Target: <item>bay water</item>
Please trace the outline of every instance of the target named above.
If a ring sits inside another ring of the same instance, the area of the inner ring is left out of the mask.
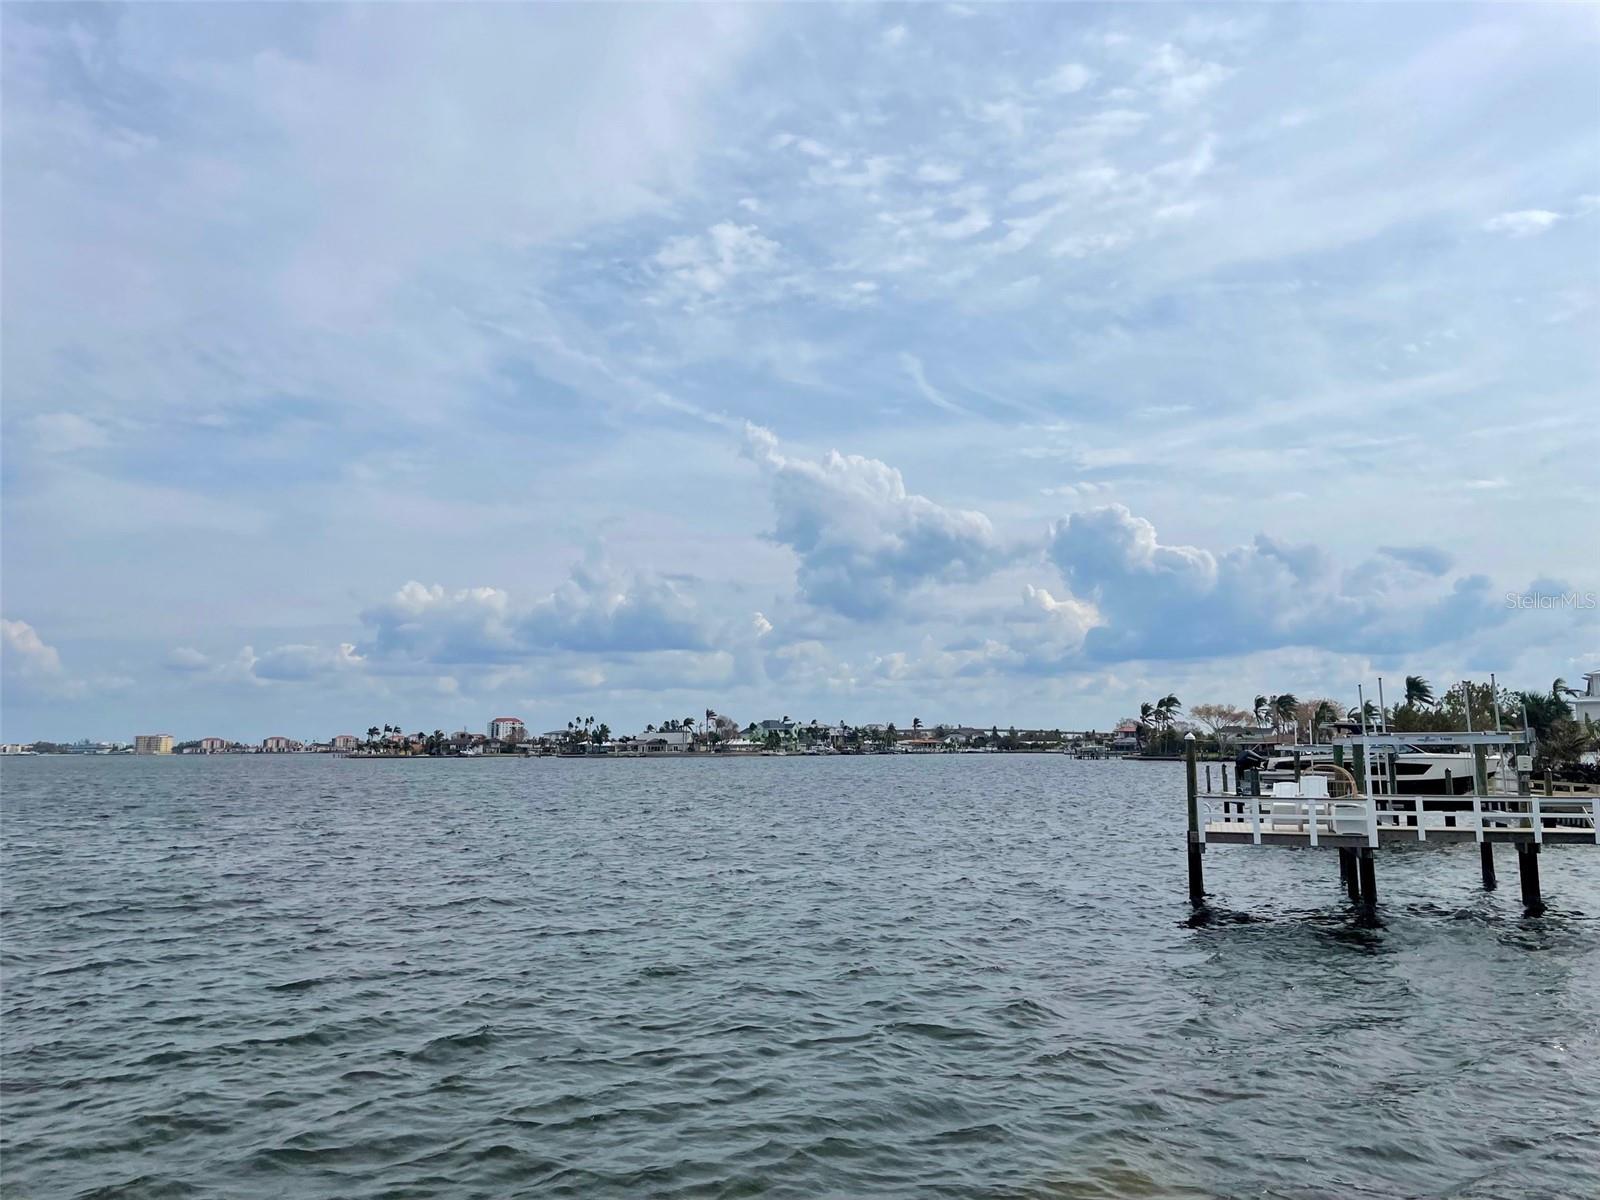
[[[14,759],[0,767],[0,1185],[7,1197],[658,1197],[1600,1196],[1600,848],[1545,849],[1546,916],[1521,915],[1512,854],[1502,850],[1500,891],[1480,890],[1475,846],[1384,849],[1378,858],[1379,921],[1364,923],[1345,900],[1331,852],[1216,847],[1205,858],[1213,906],[1198,922],[1185,901],[1182,768],[1176,763],[1081,762],[1057,754],[747,759],[354,761],[322,756]]]

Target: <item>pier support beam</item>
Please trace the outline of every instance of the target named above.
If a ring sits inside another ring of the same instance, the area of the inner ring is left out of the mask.
[[[1496,890],[1497,884],[1493,843],[1486,841],[1479,843],[1483,890],[1488,891]]]
[[[1517,847],[1522,900],[1527,914],[1533,916],[1541,915],[1545,910],[1542,898],[1539,871],[1539,854],[1541,847],[1534,843],[1518,843]]]
[[[1188,827],[1187,842],[1187,865],[1189,896],[1191,904],[1197,906],[1203,905],[1205,896],[1203,865],[1204,844],[1200,839],[1200,823],[1195,735],[1191,733],[1186,736],[1186,770]]]
[[[1361,898],[1359,875],[1357,863],[1357,850],[1349,848],[1340,848],[1338,851],[1341,883],[1345,888],[1351,902],[1359,905]]]
[[[1377,899],[1374,852],[1370,847],[1363,847],[1358,852],[1358,861],[1360,902],[1363,907],[1370,909],[1375,907]]]

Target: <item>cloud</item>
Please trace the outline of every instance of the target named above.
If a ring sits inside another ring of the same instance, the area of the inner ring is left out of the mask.
[[[932,386],[927,379],[922,361],[914,355],[903,352],[900,356],[901,365],[919,393],[936,407],[945,411],[964,416],[971,416],[967,410],[949,399],[941,392]]]
[[[1083,90],[1095,77],[1095,73],[1081,63],[1071,62],[1061,66],[1049,76],[1039,82],[1044,90],[1060,95],[1074,94]]]
[[[946,184],[958,182],[963,178],[963,171],[961,167],[952,163],[942,162],[927,162],[918,167],[914,177],[920,182],[934,184]]]
[[[1093,605],[1069,596],[1058,598],[1045,588],[1029,584],[1024,586],[1021,613],[1008,615],[1008,622],[1014,629],[1020,627],[1026,631],[1023,637],[1012,636],[1012,646],[1024,646],[1028,657],[1052,664],[1060,664],[1077,656],[1091,630],[1101,623],[1100,614]]]
[[[132,682],[124,677],[105,675],[83,678],[67,669],[56,647],[46,642],[31,624],[20,620],[0,619],[0,673],[3,677],[7,696],[12,699],[77,700],[96,691],[103,693],[119,690]]]
[[[166,664],[169,669],[181,672],[198,672],[207,670],[211,665],[211,661],[207,655],[191,647],[180,646],[172,649],[166,657]]]
[[[599,559],[579,563],[560,586],[539,601],[519,606],[508,592],[488,586],[451,590],[410,581],[385,601],[360,614],[371,635],[365,649],[375,661],[444,664],[479,664],[512,663],[559,652],[615,656],[673,650],[705,650],[711,645],[711,632],[692,598],[678,583],[647,572],[618,570]]]
[[[252,645],[245,645],[231,657],[217,658],[188,646],[178,646],[170,650],[163,661],[167,669],[196,681],[207,680],[217,683],[263,687],[273,684],[287,684],[329,680],[334,677],[357,678],[368,665],[351,642],[329,647],[308,643],[290,643],[274,647],[258,654]]]
[[[67,454],[83,450],[101,448],[109,444],[109,436],[102,426],[73,412],[51,412],[37,415],[29,419],[27,423],[38,449],[45,454]]]
[[[42,640],[36,630],[26,622],[18,620],[0,620],[0,643],[3,647],[6,673],[20,678],[56,680],[65,677],[58,650]]]
[[[1428,546],[1379,546],[1377,551],[1397,562],[1427,575],[1438,577],[1446,574],[1454,562],[1454,556],[1440,548]]]
[[[1196,58],[1171,42],[1158,47],[1144,65],[1141,77],[1158,92],[1169,107],[1181,109],[1195,105],[1234,74],[1233,69],[1217,63]]]
[[[253,670],[255,677],[262,680],[286,682],[299,682],[321,679],[333,673],[360,670],[366,663],[353,644],[342,643],[331,649],[311,644],[290,644],[277,647],[264,653],[254,661]]]
[[[1485,232],[1500,233],[1515,238],[1527,238],[1546,232],[1562,219],[1560,214],[1546,210],[1533,209],[1502,213],[1484,222],[1482,227]]]
[[[802,596],[812,604],[850,618],[869,619],[886,615],[924,584],[982,579],[1008,557],[983,513],[948,508],[907,490],[900,472],[882,461],[831,451],[818,462],[785,456],[771,431],[750,424],[746,430],[746,453],[767,475],[778,520],[771,537],[793,550],[799,559],[798,582]]]
[[[1077,597],[1092,601],[1103,622],[1086,635],[1085,654],[1100,660],[1140,658],[1205,658],[1298,645],[1359,653],[1398,653],[1446,643],[1497,623],[1505,617],[1483,575],[1442,580],[1431,591],[1419,586],[1416,571],[1397,571],[1393,559],[1340,571],[1318,546],[1286,544],[1261,534],[1250,544],[1218,553],[1194,546],[1162,543],[1153,525],[1119,504],[1073,514],[1053,527],[1048,553]],[[1439,565],[1427,551],[1409,556]]]
[[[655,255],[653,261],[674,285],[677,293],[710,298],[722,293],[739,278],[763,272],[775,263],[780,249],[778,243],[762,235],[756,226],[722,222],[710,227],[704,234],[679,236],[669,239]]]

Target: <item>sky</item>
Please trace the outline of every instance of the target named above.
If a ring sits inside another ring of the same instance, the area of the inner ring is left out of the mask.
[[[492,715],[520,715],[537,731],[591,714],[619,731],[714,710],[735,717],[1100,728],[1172,691],[1187,705],[1286,691],[1354,703],[1357,684],[1413,673],[1542,688],[1600,667],[1600,391],[1600,8],[1572,5],[331,6],[6,4],[3,13],[3,540],[0,544],[4,738],[321,737],[374,725],[480,730]]]

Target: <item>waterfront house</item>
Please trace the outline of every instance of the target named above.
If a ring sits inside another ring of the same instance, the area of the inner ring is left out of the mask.
[[[625,750],[648,754],[681,753],[689,752],[693,747],[693,736],[691,731],[682,729],[675,730],[658,730],[622,740],[621,745]]]

